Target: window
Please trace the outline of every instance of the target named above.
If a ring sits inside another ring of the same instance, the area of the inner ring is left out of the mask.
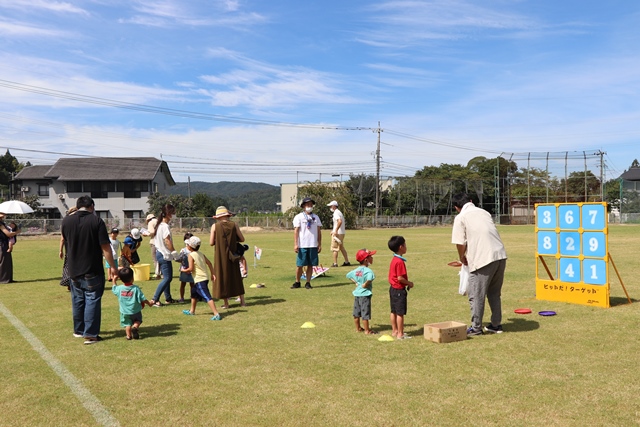
[[[123,192],[125,198],[140,198],[142,192],[148,192],[149,185],[147,181],[123,181],[118,183],[118,190]]]
[[[124,211],[124,217],[128,219],[141,219],[143,216],[143,212],[141,211]]]
[[[68,182],[67,183],[67,193],[74,192],[79,192],[79,193],[83,192],[82,183],[81,181],[70,181]]]
[[[84,183],[84,187],[85,191],[90,192],[92,198],[96,199],[103,198],[108,198],[108,192],[115,192],[115,181],[89,181]]]
[[[96,210],[95,212],[97,216],[104,220],[111,218],[110,213],[110,211],[98,211]]]
[[[49,185],[47,184],[40,184],[39,182],[38,187],[38,196],[43,196],[48,197],[49,195]]]

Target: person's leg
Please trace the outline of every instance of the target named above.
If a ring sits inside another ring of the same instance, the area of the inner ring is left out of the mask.
[[[336,267],[337,267],[338,255],[338,251],[332,251],[333,261],[333,266]]]
[[[305,286],[306,288],[308,283],[309,285],[311,280],[312,280],[313,274],[313,267],[312,265],[308,265],[307,267],[306,265],[306,282]]]
[[[170,261],[166,261],[161,267],[161,273],[165,282],[166,280],[166,285],[163,291],[166,301],[173,301],[171,294],[170,284],[171,284],[173,273],[173,263]]]
[[[345,245],[340,245],[340,251],[344,259],[345,264],[346,263],[350,263],[349,260],[348,254],[344,246]],[[336,255],[336,261],[334,262],[337,262],[337,252]]]
[[[243,294],[239,296],[240,300],[240,303],[242,307],[246,307],[245,299],[245,295]]]
[[[129,325],[125,327],[126,337],[128,340],[132,339],[132,335],[131,331],[132,327],[133,326]]]
[[[356,330],[356,332],[362,332],[363,330],[360,323],[360,318],[358,317],[354,317],[354,322]]]
[[[215,303],[213,299],[210,299],[207,303],[209,306],[211,310],[214,315],[219,315],[219,313],[216,307]]]
[[[166,289],[169,285],[172,278],[172,266],[170,261],[165,261],[161,253],[162,252],[157,251],[156,255],[156,259],[158,263],[163,274],[163,278],[158,285],[153,298],[153,302],[159,302],[161,294],[164,292],[165,296],[166,300],[169,293],[169,299],[171,299],[170,294]]]
[[[485,307],[485,303],[488,281],[488,276],[482,271],[486,268],[484,267],[473,272],[470,272],[467,292],[471,310],[471,326],[474,331],[482,331],[482,321]]]
[[[85,300],[84,317],[85,330],[84,335],[85,338],[97,338],[99,334],[101,325],[101,300],[104,292],[105,284],[105,278],[102,274],[90,279],[81,280]]]
[[[221,307],[228,310],[229,306],[228,298],[224,298],[223,300],[223,304],[225,304]]]
[[[495,270],[489,283],[487,290],[487,298],[491,311],[491,326],[497,327],[501,325],[502,316],[501,307],[501,290],[503,282],[506,265],[506,259],[494,262],[495,266]]]
[[[392,328],[392,335],[393,337],[397,337],[398,331],[397,317],[395,313],[391,312],[390,315],[390,321]]]
[[[395,336],[399,337],[397,338],[404,337],[404,315],[396,315],[397,331],[397,335]]]
[[[303,267],[299,266],[297,266],[296,269],[296,282],[299,283],[301,279],[303,270]]]
[[[193,314],[195,314],[197,302],[197,298],[196,297],[192,297],[191,300],[191,307],[190,312]]]
[[[362,321],[365,333],[366,335],[376,333],[370,329],[369,325],[369,321],[371,318],[371,296],[363,296],[365,297],[360,297],[360,301],[362,317]]]
[[[183,302],[184,300],[184,295],[186,286],[186,282],[182,281],[180,283],[180,301]]]
[[[72,306],[72,316],[73,322],[74,334],[82,335],[84,336],[85,329],[84,318],[84,309],[85,303],[84,296],[84,292],[82,291],[80,282],[70,279],[70,286]]]
[[[354,300],[352,313],[354,320],[355,327],[357,332],[362,332],[363,330],[360,324],[360,318],[361,314],[360,311],[360,307],[358,297],[354,297]]]

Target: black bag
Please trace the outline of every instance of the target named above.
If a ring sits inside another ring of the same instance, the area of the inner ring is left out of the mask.
[[[140,258],[137,252],[138,251],[133,251],[131,255],[131,261],[134,265],[139,263],[140,262]]]
[[[244,253],[244,249],[238,241],[236,248],[236,252],[232,252],[230,248],[230,241],[231,239],[230,235],[228,240],[227,235],[222,226],[222,224],[219,228],[223,230],[223,237],[225,241],[226,245],[227,253],[229,260],[233,263],[238,262],[242,257]]]

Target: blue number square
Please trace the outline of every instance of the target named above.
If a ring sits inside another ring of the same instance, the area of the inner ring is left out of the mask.
[[[591,257],[604,258],[606,254],[606,237],[604,233],[600,232],[584,232],[582,238],[582,251],[583,255],[587,257]]]
[[[563,205],[559,206],[558,210],[560,229],[573,229],[577,230],[580,226],[580,209],[578,205]]]
[[[548,255],[555,255],[558,251],[558,246],[557,242],[558,236],[555,232],[549,231],[538,231],[538,237],[537,250],[539,254]]]
[[[605,229],[606,223],[606,211],[604,205],[598,204],[586,204],[582,206],[582,228],[585,230],[601,230]]]
[[[581,245],[579,232],[560,232],[559,235],[560,255],[575,256],[580,255]]]
[[[540,229],[555,229],[557,225],[557,215],[555,206],[538,206],[536,211],[537,227]]]
[[[569,282],[576,283],[580,282],[581,272],[580,263],[579,259],[575,258],[560,258],[560,280],[564,282]]]
[[[597,285],[604,285],[607,283],[606,262],[603,260],[597,260],[585,259],[583,262],[583,281],[588,284]]]

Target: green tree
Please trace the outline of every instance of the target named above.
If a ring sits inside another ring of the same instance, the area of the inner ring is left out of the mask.
[[[223,199],[219,197],[212,197],[204,193],[197,193],[192,199],[193,205],[195,212],[195,216],[203,216],[208,217],[214,215],[217,207],[222,205],[227,206],[227,202]]]
[[[182,218],[193,217],[197,214],[192,200],[186,197],[179,195],[169,195],[157,193],[152,193],[148,199],[149,209],[147,213],[153,213],[157,216],[161,211],[163,205],[172,204],[176,209],[176,216]]]
[[[600,196],[600,181],[592,172],[587,170],[588,171],[576,171],[570,173],[566,181],[566,185],[568,201],[579,202],[586,202],[599,200]],[[561,185],[564,186],[565,179],[561,179]]]

